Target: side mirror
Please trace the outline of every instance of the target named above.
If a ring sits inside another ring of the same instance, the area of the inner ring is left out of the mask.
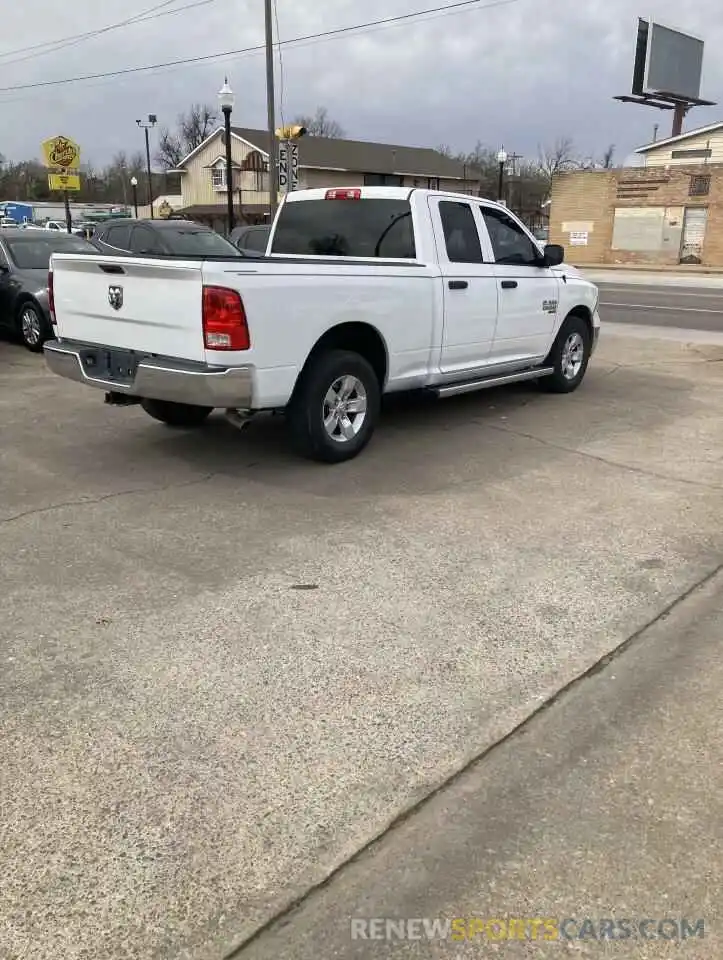
[[[560,265],[564,262],[565,250],[563,246],[555,244],[547,244],[544,248],[544,267],[554,267]]]

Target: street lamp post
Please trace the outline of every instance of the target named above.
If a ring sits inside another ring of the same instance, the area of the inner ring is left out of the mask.
[[[497,195],[498,202],[502,202],[504,193],[504,171],[508,156],[503,147],[497,154],[497,159],[499,171],[498,174],[498,197]]]
[[[229,79],[225,78],[224,83],[218,94],[219,104],[224,116],[225,140],[226,180],[228,231],[229,237],[234,227],[233,179],[232,158],[231,127],[231,114],[234,103],[234,95],[228,84]]]
[[[138,182],[137,178],[133,176],[130,181],[131,187],[132,187],[133,197],[134,210],[135,218],[138,219],[138,211],[137,190]]]
[[[147,166],[148,203],[149,203],[151,220],[154,218],[153,202],[152,179],[149,138],[149,130],[156,126],[157,120],[157,116],[149,113],[147,121],[137,120],[137,125],[144,130]]]

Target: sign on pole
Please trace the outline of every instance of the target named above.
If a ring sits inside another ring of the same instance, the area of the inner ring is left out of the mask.
[[[41,144],[45,165],[50,171],[48,175],[48,182],[50,190],[65,191],[80,191],[80,177],[78,172],[80,168],[80,146],[68,137],[60,135],[46,140]]]
[[[278,170],[279,174],[278,179],[279,190],[282,194],[288,192],[289,177],[288,174],[288,141],[281,141],[279,145],[278,162]]]
[[[298,187],[299,145],[296,141],[285,140],[280,142],[279,147],[279,190],[283,193],[287,193],[299,188]]]
[[[290,188],[292,191],[298,189],[298,178],[299,156],[299,143],[293,140],[290,145],[291,154],[290,173]]]
[[[46,167],[66,171],[77,171],[80,167],[80,146],[68,137],[62,136],[57,136],[42,142],[42,148]]]
[[[48,175],[49,190],[66,191],[80,191],[80,177],[76,174],[60,174],[52,173]]]

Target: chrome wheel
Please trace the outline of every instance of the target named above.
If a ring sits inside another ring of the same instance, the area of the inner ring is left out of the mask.
[[[345,375],[336,379],[331,385],[324,398],[323,405],[323,421],[325,429],[330,438],[339,443],[345,443],[354,439],[360,432],[367,416],[367,394],[363,383],[357,378],[351,375]]]
[[[561,359],[561,370],[563,377],[568,380],[574,380],[579,374],[583,364],[585,347],[582,336],[577,331],[569,335],[563,347]]]
[[[23,339],[26,344],[31,347],[36,347],[40,344],[42,337],[42,325],[40,317],[34,307],[30,305],[27,305],[22,308],[20,319],[20,326]]]

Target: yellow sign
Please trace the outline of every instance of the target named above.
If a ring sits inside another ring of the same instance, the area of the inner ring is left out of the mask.
[[[80,166],[80,146],[72,140],[64,136],[56,136],[41,143],[46,166],[52,168],[59,168],[65,170],[78,170]]]
[[[80,177],[76,174],[48,174],[48,181],[50,190],[65,191],[80,191]]]

